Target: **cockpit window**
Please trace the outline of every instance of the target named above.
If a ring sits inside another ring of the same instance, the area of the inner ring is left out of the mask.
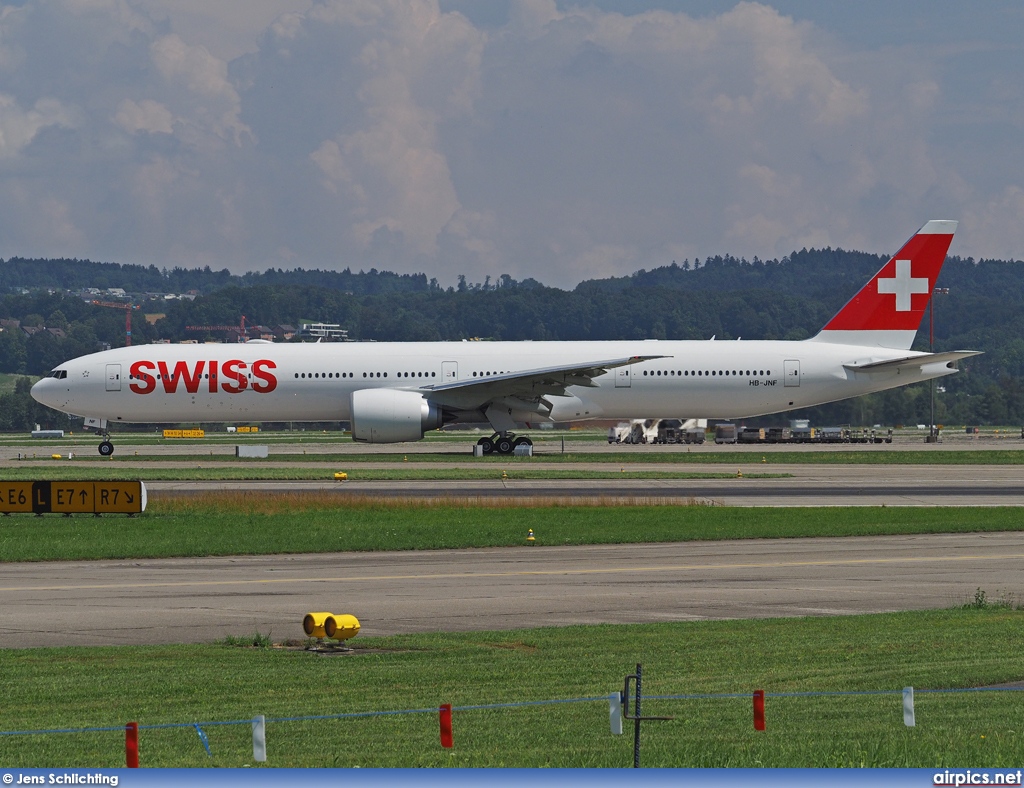
[[[67,370],[58,370],[51,371],[50,377],[57,379],[67,379]]]

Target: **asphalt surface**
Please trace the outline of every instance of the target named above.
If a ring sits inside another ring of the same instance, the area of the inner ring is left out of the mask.
[[[641,503],[647,500],[680,503],[699,501],[734,506],[1024,506],[1024,465],[856,465],[776,462],[778,452],[856,452],[882,458],[893,450],[946,453],[953,449],[967,453],[984,449],[1024,450],[1024,441],[1009,432],[1005,437],[981,440],[951,433],[943,444],[924,444],[919,437],[902,436],[895,444],[779,445],[753,446],[629,446],[566,440],[566,450],[578,454],[580,462],[545,461],[558,452],[558,444],[538,448],[538,455],[528,460],[509,458],[507,462],[479,462],[470,457],[470,441],[424,442],[399,447],[356,444],[350,441],[303,443],[301,438],[270,441],[270,458],[252,462],[257,467],[303,468],[313,475],[322,474],[322,481],[230,481],[146,482],[154,501],[162,495],[185,495],[218,490],[290,492],[312,491],[372,497],[514,499],[541,498],[600,498]],[[120,447],[119,460],[129,452],[139,455],[139,465],[148,469],[238,468],[244,465],[232,459],[234,445],[227,443],[163,443]],[[359,479],[360,469],[406,469],[420,471],[469,468],[494,472],[491,480],[369,481]],[[75,436],[84,446],[63,442],[32,444],[33,454],[78,452],[74,460],[31,460],[42,467],[59,466],[72,478],[78,468],[95,468],[101,461],[93,453],[94,436]],[[517,479],[517,470],[527,468],[534,473],[575,471],[606,474],[610,472],[728,474],[728,479]],[[25,467],[17,457],[24,447],[0,446],[0,467]],[[730,465],[712,462],[672,462],[682,452],[692,459],[730,453]],[[600,454],[641,455],[645,461],[600,462]],[[415,454],[443,452],[436,461],[416,461]],[[350,480],[340,483],[333,480],[334,471],[347,471]],[[396,453],[414,457],[408,464],[394,462]],[[390,455],[390,461],[365,460],[366,455]],[[345,461],[345,454],[360,454],[359,460]],[[763,474],[781,475],[787,478],[758,479]],[[652,457],[665,456],[665,462],[651,462]],[[325,454],[334,455],[330,463],[320,459]]]
[[[331,492],[343,501],[345,496],[427,498],[528,499],[532,498],[579,499],[603,498],[635,503],[668,501],[676,503],[703,502],[734,506],[1024,506],[1024,466],[892,466],[782,465],[752,463],[735,468],[719,465],[676,466],[671,470],[696,473],[737,474],[731,479],[516,479],[516,467],[508,467],[508,479],[501,478],[502,468],[494,465],[494,480],[415,481],[359,481],[357,468],[348,468],[349,481],[146,482],[152,501],[167,495],[195,494],[220,490],[280,492]],[[779,474],[786,478],[756,478],[756,474]],[[611,470],[596,463],[588,470]],[[626,465],[624,470],[656,470]]]
[[[947,607],[969,601],[980,587],[992,598],[1002,595],[1020,600],[1024,591],[1024,533],[988,534],[868,537],[572,547],[542,545],[519,548],[218,558],[4,564],[0,570],[0,645],[13,648],[64,645],[145,644],[213,641],[228,636],[270,633],[275,640],[303,637],[301,621],[306,612],[323,610],[356,615],[366,635],[444,631],[493,630],[563,625],[848,614]]]
[[[944,607],[969,601],[979,586],[991,597],[1003,594],[1024,599],[1024,533],[572,547],[535,546],[511,549],[17,564],[0,564],[0,647],[204,642],[268,631],[276,640],[303,637],[300,620],[307,611],[320,610],[357,615],[367,635],[427,631],[493,630],[574,624],[841,614]],[[516,463],[482,465],[463,455],[444,459],[444,467],[492,468],[494,479],[467,481],[361,481],[358,468],[395,467],[395,462],[317,465],[317,453],[365,451],[365,447],[348,444],[304,448],[294,443],[272,448],[272,454],[310,452],[308,466],[323,468],[323,482],[147,482],[151,500],[215,490],[330,491],[343,506],[346,496],[505,499],[551,498],[688,503],[695,501],[734,506],[886,505],[891,506],[1024,506],[1024,467],[1011,465],[832,465],[775,463],[773,447],[755,448],[734,465],[626,463],[622,470],[737,474],[727,479],[619,479],[592,480],[516,479]],[[601,462],[547,463],[541,455],[528,462],[530,468],[609,472],[618,468]],[[173,455],[191,451],[179,445],[138,446],[139,453],[167,457],[145,467],[174,467]],[[604,447],[589,444],[587,450],[671,454],[679,447]],[[0,465],[17,463],[16,447],[2,447]],[[1020,448],[1019,440],[1005,440],[985,448]],[[350,472],[350,481],[334,482],[334,470]],[[232,464],[227,457],[211,457],[210,464]],[[224,455],[234,447],[218,446],[208,449]],[[782,474],[785,478],[757,479],[758,474]],[[959,449],[984,448],[976,443]]]
[[[610,444],[603,440],[582,439],[572,432],[563,437],[546,435],[544,430],[526,432],[535,442],[536,460],[561,453],[635,455],[713,455],[725,453],[757,456],[793,452],[827,452],[884,454],[895,451],[935,452],[1024,451],[1024,438],[1019,430],[1003,430],[978,436],[966,435],[956,430],[944,430],[940,443],[924,443],[925,430],[899,432],[891,444],[838,443],[834,444],[716,444],[712,441],[690,445],[644,445]],[[232,457],[238,444],[268,445],[271,456],[304,455],[312,462],[320,455],[390,455],[443,454],[447,459],[472,461],[472,447],[482,431],[452,432],[446,439],[396,444],[373,444],[357,443],[336,433],[266,433],[232,436],[210,433],[202,440],[158,440],[154,442],[137,443],[131,435],[114,435],[115,458],[137,454],[145,456],[201,455]],[[42,457],[55,453],[66,454],[72,450],[80,457],[99,458],[96,450],[100,437],[82,432],[59,439],[19,440],[0,438],[0,462],[16,459],[19,454]]]

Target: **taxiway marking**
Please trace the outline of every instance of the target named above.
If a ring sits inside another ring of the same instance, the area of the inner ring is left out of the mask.
[[[755,569],[773,569],[814,566],[836,566],[881,565],[901,563],[940,563],[1023,559],[1024,554],[1001,554],[995,555],[940,556],[814,561],[766,562],[727,564],[689,564],[643,567],[612,567],[589,569],[519,570],[503,572],[471,572],[333,577],[305,577],[249,579],[210,581],[169,581],[130,583],[0,587],[0,592],[65,591],[112,589],[130,589],[237,586],[251,586],[296,583],[329,583],[382,582],[404,580],[435,580],[469,578],[491,578],[537,576],[571,576],[634,573],[681,572],[706,570]]]

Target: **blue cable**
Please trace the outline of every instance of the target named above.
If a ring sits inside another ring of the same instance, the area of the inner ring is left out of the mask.
[[[267,718],[266,723],[334,720],[428,713],[438,713],[438,707],[404,710],[354,712],[323,715],[309,715],[289,717]],[[453,707],[453,711],[485,710],[607,701],[608,695],[603,696],[485,704]],[[252,725],[252,719],[243,720],[209,721],[198,723],[171,723],[139,725],[139,730],[156,730],[194,727],[208,754],[212,757],[207,736],[201,727],[237,725]],[[851,691],[820,691],[765,693],[765,698],[800,697],[894,695],[903,694],[900,690]],[[91,727],[9,731],[0,731],[1,736],[40,735],[124,731],[124,725]],[[751,698],[751,692],[743,693],[711,693],[664,695],[645,695],[644,700],[682,700]],[[915,694],[947,694],[958,693],[1024,691],[1024,686],[1018,687],[992,687],[937,689],[915,689]]]

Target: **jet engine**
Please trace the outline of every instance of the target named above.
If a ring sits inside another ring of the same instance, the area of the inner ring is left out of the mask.
[[[355,441],[371,443],[389,443],[421,440],[426,431],[442,427],[443,415],[439,407],[416,392],[391,389],[364,389],[352,392],[350,399],[352,436]]]

